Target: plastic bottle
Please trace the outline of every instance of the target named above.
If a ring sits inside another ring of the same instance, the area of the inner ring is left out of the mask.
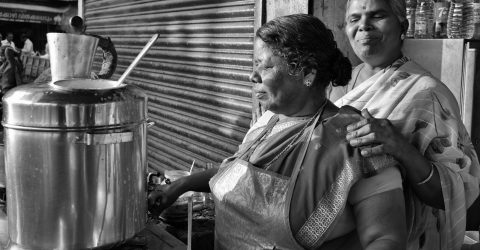
[[[450,8],[448,16],[447,25],[447,37],[449,38],[458,39],[462,38],[463,34],[462,30],[463,22],[463,9],[464,5],[463,1],[459,0],[452,0],[450,4]]]
[[[442,0],[443,1],[439,1],[435,2],[435,15],[434,13],[435,19],[435,32],[434,37],[437,38],[447,38],[447,25],[449,6],[449,2]]]
[[[473,5],[473,13],[474,27],[474,31],[473,38],[475,39],[479,39],[480,37],[480,0],[473,0],[472,7]]]
[[[433,38],[434,32],[434,4],[433,0],[418,0],[417,5],[415,17],[415,31],[414,38]]]
[[[412,38],[414,37],[415,29],[415,14],[417,2],[416,0],[406,0],[406,17],[409,23],[408,29],[407,29],[406,33],[406,37],[408,38]]]
[[[462,33],[462,37],[466,39],[470,39],[473,37],[475,29],[474,11],[473,0],[464,0],[463,13],[462,12],[463,16],[462,22],[463,22],[462,28],[463,26]]]

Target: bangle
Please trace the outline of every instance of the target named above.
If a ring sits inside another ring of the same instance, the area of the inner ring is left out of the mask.
[[[427,178],[422,181],[417,183],[416,185],[422,185],[429,181],[432,177],[434,173],[434,166],[435,165],[431,164],[431,170]]]

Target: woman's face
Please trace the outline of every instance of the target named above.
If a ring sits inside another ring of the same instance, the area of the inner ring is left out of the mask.
[[[398,19],[393,12],[391,8],[385,0],[351,0],[346,12],[346,33],[352,47],[357,56],[364,62],[373,66],[386,66],[390,64],[401,55],[401,25]]]
[[[254,69],[249,79],[254,83],[253,90],[256,97],[263,106],[275,113],[287,115],[295,115],[298,111],[302,109],[306,101],[306,87],[302,84],[303,76],[293,76],[289,74],[286,60],[279,56],[274,55],[272,50],[260,39],[256,37],[255,42]]]

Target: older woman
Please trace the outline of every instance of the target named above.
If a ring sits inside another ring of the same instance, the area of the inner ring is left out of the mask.
[[[362,111],[364,119],[349,126],[346,138],[353,147],[361,148],[361,154],[366,157],[385,153],[393,156],[402,164],[404,172],[409,236],[408,249],[460,249],[465,229],[465,211],[478,195],[479,162],[467,132],[461,121],[457,102],[447,87],[420,66],[402,54],[401,49],[408,23],[405,12],[405,2],[401,0],[349,0],[347,4],[345,29],[351,45],[356,54],[363,62],[353,70],[351,82],[346,86],[334,88],[330,99],[343,96],[334,103],[338,106],[350,105]]]
[[[216,207],[215,238],[215,249],[320,249],[404,249],[406,236],[403,193],[401,189],[401,177],[395,161],[383,155],[366,160],[345,141],[346,125],[362,119],[355,109],[346,107],[339,109],[326,99],[324,92],[327,84],[343,85],[348,82],[351,65],[337,48],[331,32],[315,17],[299,14],[277,18],[262,26],[256,33],[255,44],[255,66],[250,78],[254,83],[254,93],[261,103],[270,110],[271,117],[264,116],[246,136],[237,153],[224,161],[219,169],[206,171],[175,181],[161,192],[153,193],[150,197],[151,210],[161,209],[171,204],[181,194],[188,190],[201,191],[212,191]]]

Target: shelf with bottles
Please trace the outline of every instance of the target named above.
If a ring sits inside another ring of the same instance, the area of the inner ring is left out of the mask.
[[[479,39],[480,37],[480,0],[440,0],[436,1],[432,0],[406,0],[406,15],[409,22],[409,26],[406,32],[406,37],[412,39]]]

